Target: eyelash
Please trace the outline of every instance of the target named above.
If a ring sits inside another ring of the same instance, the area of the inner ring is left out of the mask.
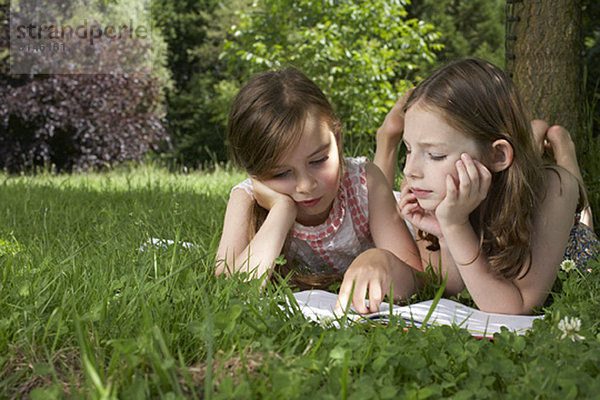
[[[323,157],[318,159],[310,162],[310,164],[314,165],[318,165],[323,163],[326,162],[329,158],[329,156],[325,156]],[[280,179],[286,177],[290,171],[288,170],[289,171],[285,171],[277,173],[272,176],[272,179]]]
[[[311,161],[311,164],[319,164],[323,163],[328,160],[329,156],[325,156],[313,161]]]
[[[445,155],[435,155],[431,153],[428,153],[428,157],[429,156],[431,160],[436,161],[441,161],[445,159],[446,159],[447,156]],[[411,152],[409,148],[407,146],[406,150],[406,154],[408,155],[412,153]]]
[[[286,172],[281,172],[273,175],[272,178],[273,179],[277,179],[284,178],[290,172],[288,171],[284,171]]]
[[[434,161],[441,161],[445,159],[446,157],[446,155],[434,155],[430,153],[429,154],[430,158]]]

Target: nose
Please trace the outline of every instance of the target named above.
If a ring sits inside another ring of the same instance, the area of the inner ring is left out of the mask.
[[[303,173],[298,173],[296,181],[296,191],[299,193],[308,193],[312,191],[316,186],[317,182],[314,176],[307,172],[301,172]]]
[[[405,176],[413,178],[418,177],[422,174],[421,169],[418,162],[415,158],[415,157],[410,154],[406,154],[406,161],[403,170],[403,172]]]

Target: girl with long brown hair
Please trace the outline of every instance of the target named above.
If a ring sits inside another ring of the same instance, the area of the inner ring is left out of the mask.
[[[249,80],[236,96],[229,117],[227,136],[233,160],[247,172],[249,178],[232,189],[226,212],[222,236],[217,254],[216,273],[228,275],[246,273],[248,278],[267,279],[272,273],[277,258],[283,254],[289,267],[296,277],[308,276],[317,277],[344,275],[344,281],[356,284],[352,303],[359,312],[375,311],[392,286],[394,297],[406,297],[416,289],[412,268],[420,270],[421,266],[416,245],[397,209],[397,203],[382,172],[364,158],[343,158],[340,124],[323,92],[301,72],[292,67],[283,70],[260,73]],[[368,255],[375,246],[380,250],[376,257],[396,260],[390,267],[375,268],[358,255],[364,252]],[[369,307],[364,303],[367,290],[369,294]]]
[[[451,63],[437,70],[406,96],[401,117],[396,119],[404,129],[402,139],[407,151],[400,204],[403,216],[418,232],[417,241],[423,265],[431,265],[447,282],[446,293],[455,294],[466,288],[479,308],[485,311],[519,314],[525,314],[542,305],[554,282],[559,265],[566,255],[581,266],[597,255],[600,247],[592,230],[580,222],[577,212],[583,207],[585,198],[581,183],[573,174],[558,165],[550,165],[543,161],[524,106],[513,83],[500,69],[488,62],[477,59],[466,59]],[[394,156],[399,138],[378,137],[376,162],[393,181]],[[340,293],[347,292],[348,287],[341,287]]]

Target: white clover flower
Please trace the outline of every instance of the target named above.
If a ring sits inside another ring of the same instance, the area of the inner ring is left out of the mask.
[[[561,262],[560,267],[562,270],[568,273],[577,269],[576,263],[572,260],[570,259],[566,259]]]
[[[581,325],[581,321],[579,318],[571,317],[573,318],[565,317],[558,323],[558,329],[563,332],[560,338],[561,339],[569,338],[573,341],[586,339],[577,333],[580,329]]]

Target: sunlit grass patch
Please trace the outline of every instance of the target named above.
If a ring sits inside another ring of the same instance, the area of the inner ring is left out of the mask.
[[[394,326],[331,328],[310,323],[284,300],[291,292],[286,283],[270,283],[260,292],[258,283],[215,277],[213,263],[230,188],[245,176],[232,170],[172,174],[155,166],[139,166],[98,173],[66,176],[49,174],[26,176],[0,175],[0,311],[0,398],[199,398],[432,398],[449,397],[480,398],[547,398],[594,397],[600,390],[600,276],[598,260],[590,263],[591,273],[559,271],[559,280],[543,313],[547,315],[523,338],[504,331],[494,341],[478,340],[457,327],[441,327],[424,331]],[[559,322],[566,317],[580,319],[579,341],[561,340]],[[197,244],[188,249],[178,245],[139,248],[152,237]],[[440,283],[433,282],[415,301],[435,295]],[[459,301],[470,302],[466,295]]]

